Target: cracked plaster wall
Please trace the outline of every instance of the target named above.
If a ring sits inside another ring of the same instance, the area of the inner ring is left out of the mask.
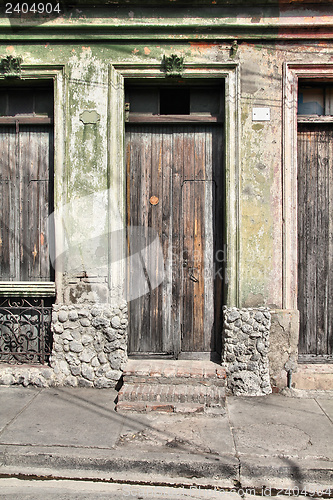
[[[99,273],[90,267],[99,251],[105,249],[103,237],[108,231],[107,213],[111,211],[105,192],[108,188],[107,128],[108,114],[108,83],[107,66],[113,61],[155,63],[161,61],[163,55],[175,53],[185,57],[185,62],[209,63],[214,62],[236,62],[240,64],[241,85],[240,90],[240,206],[239,232],[240,236],[239,259],[239,306],[243,308],[272,307],[271,343],[269,354],[272,384],[279,387],[285,385],[285,363],[297,360],[298,311],[282,311],[282,167],[281,163],[282,105],[282,79],[284,62],[330,62],[333,44],[329,41],[319,44],[309,41],[302,44],[282,41],[259,43],[244,42],[240,39],[235,57],[231,58],[228,43],[195,42],[174,44],[164,41],[150,43],[130,42],[113,44],[78,43],[62,44],[60,40],[45,43],[21,44],[16,41],[0,46],[1,54],[22,56],[24,64],[65,64],[65,81],[64,106],[66,141],[65,173],[61,187],[55,192],[55,204],[57,208],[73,203],[72,218],[66,217],[66,233],[70,243],[58,263],[62,265],[62,287],[58,287],[57,304],[61,307],[76,307],[86,303],[90,314],[95,302],[103,307],[111,301],[104,258],[98,261]],[[96,194],[100,195],[93,208],[99,213],[98,218],[87,211],[82,213],[75,201]],[[252,110],[254,106],[271,108],[271,121],[258,123],[252,122]],[[95,110],[99,116],[98,124],[83,124],[79,116],[86,110]],[[112,217],[118,218],[121,227],[123,214],[112,213]],[[111,311],[120,307],[120,302],[110,304]],[[227,273],[234,273],[235,269],[227,269]],[[76,224],[78,212],[80,224]],[[77,239],[81,243],[75,246]]]

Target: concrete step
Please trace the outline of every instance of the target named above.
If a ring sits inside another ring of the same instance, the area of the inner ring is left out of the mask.
[[[207,385],[216,385],[225,386],[226,382],[226,370],[218,364],[210,361],[186,360],[138,360],[130,359],[126,365],[123,374],[124,383],[143,383],[148,382],[152,384],[158,383],[187,384],[194,384],[201,383]]]
[[[124,383],[118,394],[118,402],[116,408],[118,412],[135,411],[139,412],[156,411],[190,413],[196,412],[215,413],[224,413],[225,399],[226,371],[218,364],[208,361],[178,360],[130,360],[124,369],[123,379]]]
[[[307,364],[298,364],[297,371],[292,374],[292,387],[299,390],[329,390],[333,388],[333,364],[331,363],[325,364],[309,363]]]

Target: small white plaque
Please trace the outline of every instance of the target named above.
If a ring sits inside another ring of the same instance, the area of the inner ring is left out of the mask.
[[[270,108],[262,107],[258,108],[253,108],[252,113],[252,120],[255,121],[269,121],[270,119]]]

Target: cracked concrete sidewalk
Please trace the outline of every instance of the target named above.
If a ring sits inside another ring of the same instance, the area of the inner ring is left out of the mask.
[[[114,411],[117,392],[109,389],[101,390],[82,388],[50,388],[46,389],[15,387],[0,387],[0,476],[21,475],[73,478],[104,479],[117,481],[171,484],[198,484],[232,488],[236,485],[243,487],[297,488],[301,490],[333,493],[333,399],[325,396],[302,399],[273,394],[265,397],[227,397],[225,415],[188,415],[156,413],[140,414],[136,413],[118,414]]]

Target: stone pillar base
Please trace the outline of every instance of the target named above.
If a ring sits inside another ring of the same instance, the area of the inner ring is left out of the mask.
[[[268,308],[248,308],[238,309],[234,307],[231,308],[224,306],[223,310],[224,316],[223,339],[223,353],[222,357],[223,363],[227,370],[227,386],[230,393],[236,395],[259,396],[265,395],[272,392],[269,375],[269,363],[268,359],[269,341],[269,336],[271,321],[271,316]]]
[[[114,387],[121,376],[123,368],[127,361],[127,331],[128,319],[126,302],[112,308],[109,304],[88,304],[72,305],[54,304],[52,317],[53,347],[50,363],[59,384],[64,385],[101,388]]]

